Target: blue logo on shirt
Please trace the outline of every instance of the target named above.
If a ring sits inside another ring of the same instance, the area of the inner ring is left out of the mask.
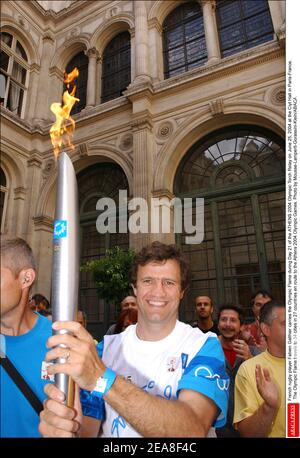
[[[66,237],[67,235],[67,221],[65,220],[56,220],[54,223],[54,231],[53,235],[54,239]]]
[[[182,353],[181,356],[182,365],[182,369],[185,369],[187,364],[188,358],[188,354]]]

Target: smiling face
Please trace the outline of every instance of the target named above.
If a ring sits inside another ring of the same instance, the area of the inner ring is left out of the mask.
[[[138,316],[138,327],[139,331],[155,329],[156,336],[162,338],[169,334],[173,329],[177,321],[179,303],[183,296],[184,292],[181,288],[181,279],[179,263],[172,259],[162,262],[150,262],[143,266],[138,267],[136,286],[134,289],[137,299],[139,313]]]
[[[238,312],[234,310],[228,309],[224,309],[220,314],[218,325],[219,330],[221,334],[225,339],[230,340],[234,340],[238,335],[240,331],[241,325]]]

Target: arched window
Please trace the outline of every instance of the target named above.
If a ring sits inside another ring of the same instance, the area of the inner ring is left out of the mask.
[[[174,185],[175,195],[182,197],[203,197],[205,205],[204,224],[205,237],[201,244],[189,245],[185,244],[185,234],[179,236],[178,240],[189,258],[193,276],[192,284],[186,300],[186,319],[193,319],[193,311],[191,305],[198,294],[212,296],[216,304],[232,302],[244,305],[251,317],[250,298],[253,292],[260,288],[271,290],[274,296],[279,300],[284,300],[285,244],[285,164],[284,141],[273,133],[255,126],[236,126],[215,132],[195,144],[186,155],[178,169]]]
[[[203,17],[200,5],[196,2],[189,2],[181,5],[171,12],[164,21],[163,26],[163,42],[164,64],[164,74],[166,79],[178,74],[180,74],[199,66],[203,65],[207,60],[207,54],[204,30]]]
[[[245,49],[251,48],[265,42],[272,40],[274,36],[274,32],[268,4],[267,0],[221,0],[217,2],[217,21],[218,25],[220,46],[222,57],[237,53]]]
[[[131,57],[130,34],[127,32],[122,32],[112,39],[105,49],[103,54],[102,71],[102,86],[101,101],[102,103],[120,97],[131,81]]]
[[[2,233],[4,229],[4,224],[5,212],[7,193],[8,191],[7,186],[7,182],[5,174],[2,168],[0,168],[0,223],[1,233]]]
[[[28,79],[28,68],[29,68],[27,55],[23,47],[16,37],[6,32],[1,32],[1,46],[0,69],[1,75],[3,75],[5,80],[5,91],[3,100],[3,104],[7,109],[21,117],[23,114],[23,109],[26,91],[28,84],[27,77]]]
[[[81,243],[81,265],[91,260],[100,258],[100,256],[105,255],[105,250],[116,246],[125,249],[129,247],[129,233],[119,233],[118,226],[119,190],[128,190],[128,184],[126,176],[120,166],[114,163],[99,163],[89,167],[78,174],[79,203],[80,207]],[[95,336],[101,337],[106,331],[110,324],[115,318],[115,310],[109,308],[109,304],[105,304],[98,298],[97,289],[90,273],[86,272],[81,272],[80,277],[80,293],[79,302],[80,308],[86,312],[89,324],[89,328]],[[96,221],[101,212],[96,210],[97,201],[103,197],[107,197],[112,199],[116,202],[117,216],[117,232],[101,234],[97,232]]]
[[[69,73],[76,67],[78,68],[79,72],[79,76],[74,80],[74,84],[76,84],[76,96],[80,100],[74,106],[72,110],[72,114],[79,113],[86,105],[86,92],[87,88],[88,66],[88,58],[83,51],[74,56],[69,62],[66,67],[66,72]],[[64,86],[64,92],[66,89]]]

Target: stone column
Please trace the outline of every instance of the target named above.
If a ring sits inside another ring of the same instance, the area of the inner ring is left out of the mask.
[[[50,298],[51,290],[51,276],[49,276],[49,266],[51,266],[52,258],[52,250],[53,228],[53,220],[48,216],[42,215],[44,216],[33,217],[34,227],[34,242],[32,246],[35,256],[37,264],[38,269],[38,273],[37,278],[35,284],[35,291],[43,291],[46,297]]]
[[[149,24],[149,53],[150,71],[150,75],[153,81],[153,82],[160,81],[164,79],[163,59],[162,38],[162,28],[156,18],[153,18]]]
[[[36,153],[33,153],[30,159],[28,159],[27,164],[28,169],[27,174],[26,182],[28,185],[28,189],[26,201],[24,207],[23,221],[22,230],[22,235],[30,245],[32,241],[33,229],[33,219],[37,201],[40,194],[41,170],[42,162]]]
[[[35,108],[38,95],[38,83],[40,70],[40,66],[35,63],[31,65],[30,72],[30,85],[28,91],[27,99],[27,103],[28,109],[26,114],[25,112],[25,119],[27,119],[31,120],[34,118],[35,114]]]
[[[146,6],[144,0],[134,1],[135,25],[135,82],[141,82],[150,80],[148,65],[148,35],[147,12]]]
[[[58,67],[54,66],[49,69],[49,72],[51,84],[51,90],[49,94],[49,100],[48,98],[49,107],[49,111],[52,122],[53,121],[55,120],[55,115],[51,112],[50,107],[53,102],[61,102],[62,100],[63,90],[64,72],[59,69]]]
[[[94,107],[96,103],[96,81],[97,59],[99,55],[99,54],[95,47],[89,49],[84,53],[88,56],[89,60],[88,67],[87,90],[86,104],[86,108],[90,107]]]
[[[147,232],[134,234],[130,233],[130,245],[139,250],[145,245],[150,243],[151,239],[150,201],[153,176],[153,158],[152,135],[152,123],[149,116],[144,116],[134,120],[132,128],[133,134],[133,198],[143,198],[147,205],[147,211],[142,215],[143,221],[140,223],[145,223],[148,218],[148,223]]]
[[[97,78],[95,82],[96,91],[96,95],[95,99],[96,101],[96,105],[98,105],[101,103],[102,89],[102,58],[103,57],[99,56],[96,61],[96,72]]]
[[[50,77],[49,75],[50,63],[53,55],[54,39],[50,33],[46,33],[43,39],[43,47],[41,59],[40,76],[39,74],[38,88],[35,108],[34,119],[34,123],[41,124],[49,122],[51,116],[51,112],[50,112],[48,95],[50,91]]]
[[[207,49],[208,59],[208,63],[211,63],[219,61],[221,57],[218,34],[215,12],[216,8],[216,4],[214,0],[201,0],[202,8],[203,12],[203,16],[205,35]]]
[[[26,188],[22,187],[14,188],[13,207],[13,212],[12,219],[9,223],[8,227],[9,227],[8,233],[14,236],[22,237],[22,235],[24,224],[23,218],[25,202],[27,192]]]
[[[284,20],[282,13],[281,3],[277,0],[269,0],[268,2],[274,30],[275,34],[279,32]]]

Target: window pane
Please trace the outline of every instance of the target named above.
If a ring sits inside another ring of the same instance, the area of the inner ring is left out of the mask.
[[[6,187],[6,177],[4,172],[2,168],[0,168],[0,185],[4,187]]]
[[[100,197],[107,196],[114,200],[118,208],[118,193],[119,189],[128,189],[128,183],[125,175],[121,168],[114,164],[103,163],[101,164],[95,164],[82,171],[78,175],[79,205],[81,209],[80,220],[82,236],[81,239],[81,265],[93,259],[99,259],[101,255],[105,255],[105,250],[117,246],[127,250],[129,243],[129,238],[128,234],[99,234],[96,227],[96,220],[99,214],[96,210],[96,203]],[[110,323],[104,323],[105,318],[104,309],[104,301],[99,299],[94,281],[90,272],[80,272],[80,307],[88,314],[88,321],[95,321],[96,334],[99,339],[105,333]],[[113,306],[110,311],[110,319],[112,322],[115,318],[115,311]]]
[[[195,2],[191,2],[182,4],[170,13],[166,18],[163,24],[164,65],[166,78],[182,73],[188,70],[202,65],[207,59],[206,43],[204,36],[204,29],[202,13],[200,5]]]
[[[131,61],[130,40],[130,36],[128,32],[123,32],[115,37],[106,47],[103,54],[102,75],[102,94],[101,101],[104,102],[111,100],[120,96],[130,83],[131,79]]]
[[[80,75],[76,78],[72,84],[76,84],[76,96],[80,100],[74,106],[72,110],[72,114],[79,113],[86,105],[86,93],[88,70],[88,58],[83,51],[73,57],[66,67],[66,72],[69,73],[77,66]],[[66,91],[66,85],[63,90]]]
[[[24,91],[18,86],[11,81],[10,84],[7,103],[7,108],[14,113],[19,115],[20,117],[22,107],[23,97]]]
[[[184,51],[183,47],[181,47],[174,50],[170,51],[169,52],[169,64],[170,68],[178,67],[184,65],[185,61],[185,58]]]
[[[19,42],[20,41],[17,41],[16,50],[16,54],[20,56],[26,61],[28,60],[27,57],[26,53],[23,47]]]
[[[8,71],[9,56],[5,53],[6,52],[1,51],[0,56],[0,68],[6,72]]]
[[[265,10],[268,9],[268,4],[266,0],[243,0],[242,3],[242,9],[245,17],[249,17],[251,15],[257,14],[257,13]]]
[[[21,83],[21,84],[25,85],[26,79],[26,69],[25,69],[20,65],[17,63],[15,62],[13,63],[12,76],[16,81]]]
[[[206,45],[204,37],[203,39],[198,40],[187,44],[186,47],[187,57],[188,61],[192,61],[199,60],[206,57]]]
[[[181,25],[168,33],[167,39],[169,48],[173,48],[181,44],[182,44],[184,37],[184,31]]]
[[[6,32],[2,32],[0,33],[1,37],[1,41],[2,41],[7,45],[10,47],[11,47],[12,43],[12,39],[13,39],[12,35]]]
[[[273,27],[267,0],[236,0],[231,2],[224,0],[217,3],[217,19],[220,41],[221,52],[223,57],[227,56],[258,45],[273,39]]]
[[[190,22],[185,25],[185,32],[186,40],[191,40],[196,38],[204,34],[204,30],[203,19],[202,17],[201,20],[197,19]]]
[[[218,19],[219,27],[222,28],[228,25],[240,20],[241,16],[241,12],[240,10],[239,3],[234,0],[233,2],[227,1],[218,3]]]
[[[259,16],[253,17],[245,21],[245,25],[246,33],[249,39],[251,39],[257,36],[261,36],[263,29],[267,34],[267,32],[271,33],[272,31],[272,25],[270,15],[266,12]]]

